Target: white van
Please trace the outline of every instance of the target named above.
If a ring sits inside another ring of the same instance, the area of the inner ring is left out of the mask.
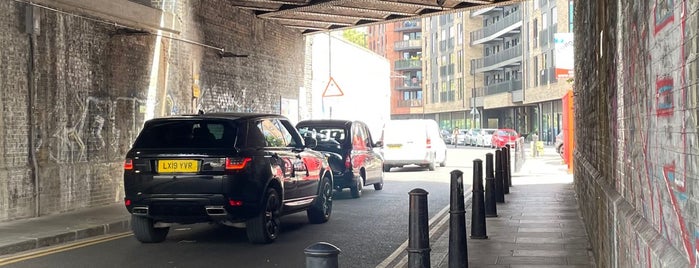
[[[381,137],[382,147],[382,152],[384,159],[384,171],[389,172],[392,167],[400,167],[413,164],[428,168],[430,171],[434,170],[436,165],[445,166],[447,149],[445,143],[441,138],[438,125],[436,121],[429,119],[410,119],[408,120],[389,120],[384,126]]]

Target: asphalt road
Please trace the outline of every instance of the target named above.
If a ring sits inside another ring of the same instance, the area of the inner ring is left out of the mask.
[[[352,200],[348,189],[334,195],[333,212],[330,221],[324,224],[310,224],[304,212],[282,217],[282,233],[275,243],[264,245],[255,245],[248,243],[244,230],[222,226],[205,224],[187,225],[173,227],[165,242],[156,244],[142,244],[130,236],[103,241],[69,250],[46,249],[23,261],[5,267],[305,267],[304,248],[317,242],[328,242],[340,248],[339,266],[344,268],[359,267],[375,267],[391,255],[408,237],[409,191],[418,187],[428,191],[428,211],[430,219],[449,205],[450,171],[457,169],[463,171],[466,185],[471,183],[472,160],[476,158],[484,159],[488,149],[461,146],[457,149],[449,148],[446,167],[438,167],[434,172],[412,167],[396,168],[385,174],[384,190],[376,191],[371,186],[365,187],[362,198]]]

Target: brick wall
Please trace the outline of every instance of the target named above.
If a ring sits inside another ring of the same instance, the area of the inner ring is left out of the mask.
[[[699,188],[698,180],[697,111],[699,35],[699,2],[685,0],[663,1],[641,0],[595,0],[575,7],[576,60],[575,97],[576,143],[575,156],[575,181],[582,211],[593,246],[598,267],[696,267],[699,244],[699,217],[696,193]]]
[[[0,116],[0,149],[3,153],[0,157],[0,221],[34,217],[38,199],[40,215],[44,215],[120,202],[123,197],[122,170],[123,157],[143,124],[147,112],[152,111],[154,117],[194,112],[196,107],[209,111],[234,111],[279,112],[279,97],[298,99],[298,87],[303,86],[304,42],[302,34],[275,24],[258,20],[249,12],[228,7],[226,0],[193,1],[151,1],[152,5],[174,13],[182,23],[182,34],[177,37],[221,48],[238,54],[248,54],[249,58],[219,58],[216,50],[170,39],[126,32],[107,24],[40,9],[41,32],[32,40],[24,32],[24,4],[12,1],[0,2],[0,90],[0,106],[3,112]],[[198,85],[202,93],[201,98],[193,98],[193,84]],[[154,59],[160,60],[156,72],[152,72]],[[33,53],[34,67],[31,72],[28,62]],[[35,152],[36,166],[29,153]],[[39,183],[35,188],[35,175]],[[149,1],[137,1],[145,5]]]

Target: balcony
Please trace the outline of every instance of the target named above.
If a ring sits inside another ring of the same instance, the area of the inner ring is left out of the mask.
[[[521,80],[508,80],[501,82],[492,84],[485,87],[485,95],[492,95],[509,92],[522,89],[522,84]]]
[[[394,68],[396,70],[421,70],[422,68],[422,61],[419,59],[412,59],[410,60],[401,60],[395,61]]]
[[[420,90],[422,86],[421,80],[419,80],[416,82],[411,82],[408,78],[401,83],[397,83],[395,86],[395,89],[399,91],[414,90]]]
[[[519,102],[523,102],[523,91],[521,88],[520,90],[516,90],[512,91],[511,98],[513,103]]]
[[[553,43],[554,37],[554,35],[557,31],[557,24],[553,24],[548,27],[548,28],[543,30],[539,32],[539,44],[542,49],[546,48],[549,44]]]
[[[509,48],[499,52],[495,54],[490,55],[483,58],[476,59],[472,61],[471,73],[473,74],[474,70],[479,73],[486,72],[510,66],[516,66],[521,64],[522,58],[522,44],[517,45]]]
[[[408,100],[398,100],[397,105],[397,107],[422,107],[423,105],[423,103],[421,99],[412,99]]]
[[[409,20],[405,21],[397,22],[394,25],[394,31],[397,32],[413,32],[420,31],[421,29],[421,22],[418,20]]]
[[[519,34],[522,26],[522,15],[520,10],[518,10],[512,13],[511,13],[493,24],[484,27],[476,31],[470,32],[470,41],[471,45],[481,44],[493,41],[499,41],[499,37],[508,34]]]
[[[394,46],[394,50],[396,51],[415,50],[421,50],[422,48],[422,40],[420,39],[416,39],[412,40],[407,40],[399,41],[395,42]]]
[[[471,107],[483,107],[484,105],[485,88],[483,87],[478,87],[480,88],[476,88],[472,89],[472,92],[473,96],[471,99]]]
[[[486,15],[496,12],[501,12],[503,9],[503,7],[502,7],[490,6],[492,7],[483,8],[475,10],[471,12],[470,13],[470,17],[472,18],[477,16]]]

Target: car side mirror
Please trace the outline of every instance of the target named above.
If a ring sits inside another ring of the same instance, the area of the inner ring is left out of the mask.
[[[383,143],[382,141],[378,141],[374,143],[374,147],[383,147]]]
[[[304,139],[305,147],[313,149],[316,148],[318,143],[316,138],[310,137],[304,137]]]

